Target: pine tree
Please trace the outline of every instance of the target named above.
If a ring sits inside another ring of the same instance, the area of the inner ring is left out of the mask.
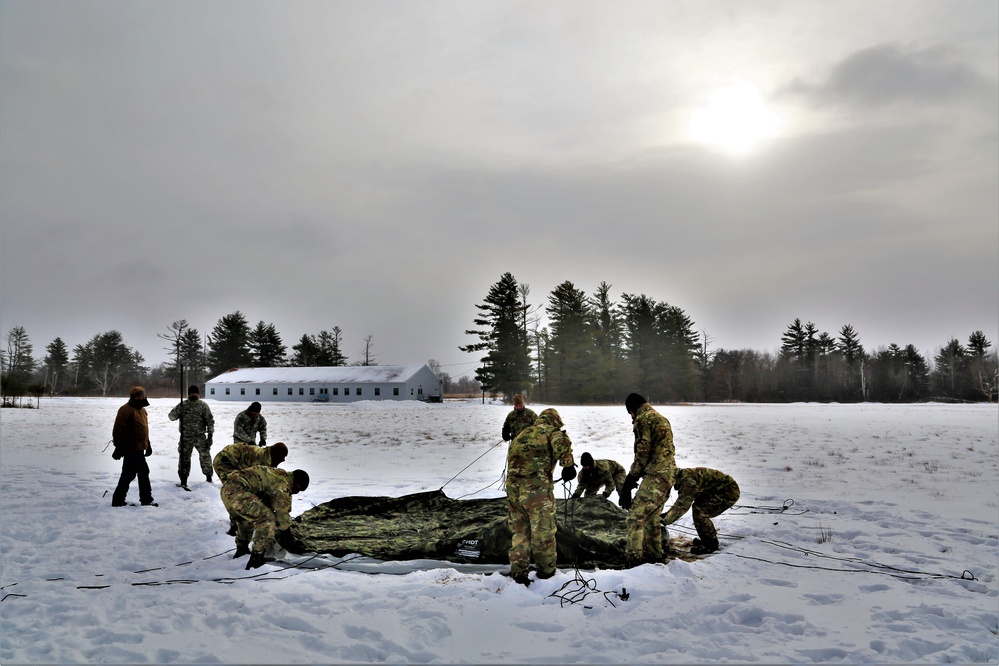
[[[231,369],[251,366],[252,360],[249,347],[250,329],[248,322],[242,313],[238,310],[221,318],[214,328],[208,339],[208,362],[212,376],[216,376]]]
[[[46,368],[50,393],[52,395],[59,393],[61,386],[66,383],[69,367],[69,354],[67,346],[61,338],[57,336],[46,348],[47,355],[43,361]]]
[[[594,380],[593,367],[593,313],[585,293],[575,288],[571,282],[567,281],[555,288],[549,297],[546,310],[551,326],[550,354],[548,358],[549,400],[564,403],[575,403],[586,402],[592,397]]]
[[[294,352],[289,364],[296,367],[315,367],[320,366],[320,350],[319,345],[315,337],[308,334],[303,334],[298,343],[291,348]]]
[[[266,324],[261,320],[249,334],[248,344],[252,367],[279,367],[285,364],[286,348],[274,324]]]
[[[493,391],[505,394],[508,398],[519,392],[525,391],[530,379],[530,357],[527,333],[523,327],[526,305],[521,299],[517,281],[511,273],[507,272],[490,288],[484,303],[476,306],[480,314],[473,322],[480,329],[464,331],[468,335],[478,336],[480,342],[458,348],[469,353],[487,352],[481,359],[482,365],[476,370],[476,379],[486,391]]]

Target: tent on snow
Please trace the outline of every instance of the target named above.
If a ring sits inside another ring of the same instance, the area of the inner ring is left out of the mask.
[[[439,560],[467,564],[507,564],[511,535],[507,525],[507,501],[505,497],[485,499],[455,500],[438,490],[397,497],[342,497],[321,504],[295,518],[289,531],[282,535],[280,545],[293,554],[318,553],[340,557],[355,554],[386,561]],[[556,501],[558,563],[563,566],[571,564],[584,568],[625,569],[626,512],[602,496]],[[669,543],[667,532],[663,527],[664,546]],[[668,557],[677,555],[670,550]]]

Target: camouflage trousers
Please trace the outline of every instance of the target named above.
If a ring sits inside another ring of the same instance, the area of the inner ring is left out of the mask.
[[[506,489],[508,501],[508,526],[512,535],[511,546],[508,552],[512,578],[526,577],[532,559],[540,576],[549,576],[555,573],[557,553],[556,538],[555,502],[552,482],[547,479],[508,479]]]
[[[645,475],[635,495],[626,520],[627,532],[625,553],[629,563],[636,564],[644,562],[663,562],[664,552],[662,537],[662,529],[659,518],[669,497],[673,483],[673,478],[662,475]]]
[[[237,545],[253,543],[252,552],[262,554],[276,538],[276,519],[273,511],[268,504],[256,495],[237,483],[226,483],[221,490],[222,501],[235,524],[237,533],[235,538]]]
[[[178,468],[178,475],[181,481],[186,483],[191,469],[191,456],[194,449],[198,451],[199,462],[202,471],[207,478],[212,476],[213,470],[209,444],[206,437],[202,435],[199,437],[185,437],[181,438],[178,448],[179,457]]]
[[[718,541],[717,532],[711,520],[733,506],[738,500],[740,496],[740,489],[736,482],[732,480],[732,483],[713,490],[709,493],[704,493],[696,496],[691,506],[691,512],[694,526],[699,538],[703,543],[717,545]]]

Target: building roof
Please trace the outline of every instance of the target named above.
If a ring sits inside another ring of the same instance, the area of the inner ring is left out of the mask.
[[[412,365],[377,366],[300,367],[280,367],[238,368],[223,373],[209,380],[213,384],[306,384],[323,383],[338,384],[353,383],[404,383],[427,365],[414,364]]]

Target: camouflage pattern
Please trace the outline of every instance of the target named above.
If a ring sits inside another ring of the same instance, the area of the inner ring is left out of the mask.
[[[659,517],[668,498],[676,476],[675,455],[672,431],[669,421],[655,410],[648,402],[638,408],[633,424],[635,457],[629,472],[633,477],[641,477],[642,481],[636,493],[627,518],[628,530],[626,554],[630,562],[637,564],[643,562],[659,562],[663,560],[662,530]]]
[[[554,575],[557,555],[555,536],[556,528],[553,474],[556,462],[563,466],[574,465],[570,438],[561,428],[563,423],[555,409],[545,409],[533,424],[521,431],[511,442],[508,449],[506,490],[508,503],[508,527],[511,533],[511,545],[508,555],[511,566],[511,576],[515,578],[526,577],[532,560],[541,576]]]
[[[213,467],[220,481],[224,484],[234,472],[260,465],[273,467],[271,452],[272,447],[261,447],[240,442],[236,442],[225,447],[215,455],[213,462]]]
[[[178,446],[179,459],[178,466],[178,474],[182,482],[186,482],[190,472],[192,450],[197,449],[201,469],[207,478],[212,476],[212,462],[209,445],[206,435],[211,436],[214,432],[214,418],[208,405],[200,399],[187,399],[181,402],[171,410],[168,416],[171,421],[180,420],[180,440]]]
[[[521,410],[515,409],[510,411],[505,420],[502,431],[502,436],[504,441],[510,441],[516,437],[526,428],[534,424],[538,417],[536,413],[529,408],[523,407]]]
[[[577,487],[572,496],[574,498],[591,496],[599,493],[601,488],[605,488],[602,496],[609,497],[615,490],[619,493],[625,481],[626,475],[624,467],[616,461],[608,459],[594,460],[593,467],[588,470],[584,469],[580,471],[577,480]]]
[[[676,502],[663,516],[663,523],[667,525],[672,524],[686,513],[692,506],[692,515],[695,528],[701,541],[716,546],[718,542],[717,532],[710,518],[717,516],[734,505],[740,497],[740,488],[732,477],[720,471],[703,467],[678,469],[675,484],[678,495]]]
[[[256,434],[259,433],[260,437],[259,445],[264,446],[266,442],[267,432],[267,426],[266,421],[262,414],[257,414],[255,419],[251,417],[248,411],[242,411],[235,417],[233,438],[234,442],[243,442],[249,444],[256,444]]]
[[[277,532],[287,530],[291,524],[290,514],[292,503],[293,478],[291,473],[282,469],[259,465],[233,473],[220,491],[223,503],[231,516],[235,518],[237,528],[236,545],[252,543],[251,553],[261,555],[274,540]]]

